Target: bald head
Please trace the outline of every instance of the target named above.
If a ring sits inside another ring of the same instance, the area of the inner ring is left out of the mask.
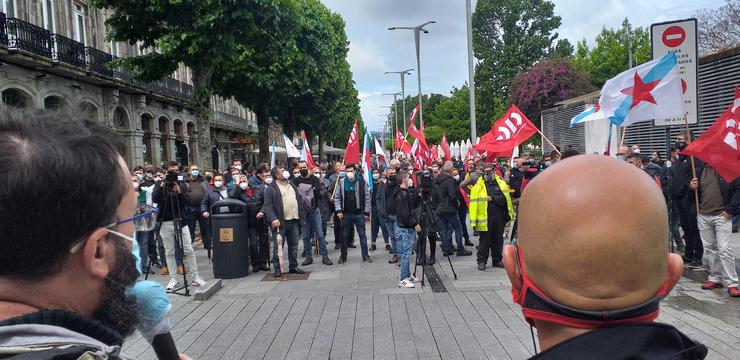
[[[522,196],[519,211],[519,242],[525,271],[528,277],[549,296],[564,305],[583,310],[598,310],[619,309],[639,304],[653,297],[666,279],[667,257],[667,210],[661,191],[650,177],[632,165],[608,157],[593,155],[581,155],[564,160],[533,179]]]

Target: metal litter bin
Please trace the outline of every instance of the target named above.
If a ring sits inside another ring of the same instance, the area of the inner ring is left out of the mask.
[[[248,231],[247,206],[243,201],[234,199],[224,199],[211,206],[210,216],[213,241],[213,272],[215,278],[227,279],[248,276],[250,267],[250,256]]]

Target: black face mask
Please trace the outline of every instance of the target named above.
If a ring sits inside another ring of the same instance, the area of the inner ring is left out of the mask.
[[[308,170],[306,169],[301,169],[300,171],[300,175],[305,178],[306,177],[308,176]]]
[[[116,262],[114,270],[105,278],[105,285],[101,295],[101,307],[95,311],[92,317],[125,337],[132,334],[139,321],[139,314],[135,298],[128,294],[128,290],[136,281],[139,275],[136,269],[135,260],[130,251],[120,239],[115,239],[116,243]]]
[[[677,141],[674,145],[674,147],[680,151],[682,151],[687,147],[687,143],[683,141]]]

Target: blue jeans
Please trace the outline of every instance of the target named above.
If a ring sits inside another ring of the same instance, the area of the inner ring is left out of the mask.
[[[389,232],[391,247],[392,245],[394,255],[400,256],[400,243],[398,240],[396,222],[397,224],[397,219],[395,215],[388,215],[386,222],[386,227]]]
[[[351,239],[353,226],[355,227],[359,236],[362,257],[368,255],[367,237],[366,236],[364,215],[360,213],[361,214],[343,213],[342,229],[343,235],[341,245],[341,256],[346,258],[348,245]]]
[[[148,248],[149,238],[152,232],[148,231],[136,231],[136,240],[139,246],[139,253],[141,261],[141,268],[143,272],[147,267],[149,259],[148,256]]]
[[[448,212],[439,214],[439,218],[442,223],[444,232],[442,237],[443,249],[448,252],[451,251],[451,241],[452,231],[454,230],[456,234],[456,239],[457,247],[458,251],[463,251],[464,249],[462,238],[462,229],[459,218],[459,214],[452,212]]]
[[[288,247],[288,258],[289,264],[288,269],[293,270],[297,268],[298,264],[297,257],[298,243],[300,227],[299,220],[289,220],[281,222],[280,232],[282,235],[284,243],[283,248]],[[276,235],[277,237],[277,231],[272,227],[273,251],[273,260],[272,260],[275,271],[280,271],[280,267],[278,255],[278,249]]]
[[[328,256],[326,245],[325,237],[322,225],[320,210],[316,209],[313,211],[307,213],[307,220],[302,227],[304,251],[305,257],[310,258],[312,257],[312,250],[311,239],[315,231],[318,238],[321,257],[325,257]]]
[[[399,281],[409,278],[411,276],[410,269],[410,258],[415,239],[416,232],[414,228],[403,228],[397,227],[397,235],[400,239],[397,241],[401,244],[400,253],[400,276]]]
[[[383,232],[382,233],[383,239],[385,244],[389,244],[388,230],[386,225],[386,221],[380,218],[379,214],[377,209],[373,208],[371,222],[371,242],[374,243],[376,242],[379,231]]]

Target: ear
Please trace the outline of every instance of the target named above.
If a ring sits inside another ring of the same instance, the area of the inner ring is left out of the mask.
[[[112,244],[106,240],[107,230],[101,227],[92,233],[85,242],[81,252],[83,267],[88,273],[95,277],[102,279],[106,277],[110,271],[114,256],[114,252]]]
[[[518,293],[522,287],[522,278],[520,273],[517,267],[517,257],[516,250],[515,246],[511,245],[506,245],[503,250],[503,257],[504,267],[514,290]]]
[[[683,274],[683,260],[680,255],[676,254],[669,254],[668,256],[667,267],[666,282],[668,286],[669,293],[675,286],[681,278]]]

